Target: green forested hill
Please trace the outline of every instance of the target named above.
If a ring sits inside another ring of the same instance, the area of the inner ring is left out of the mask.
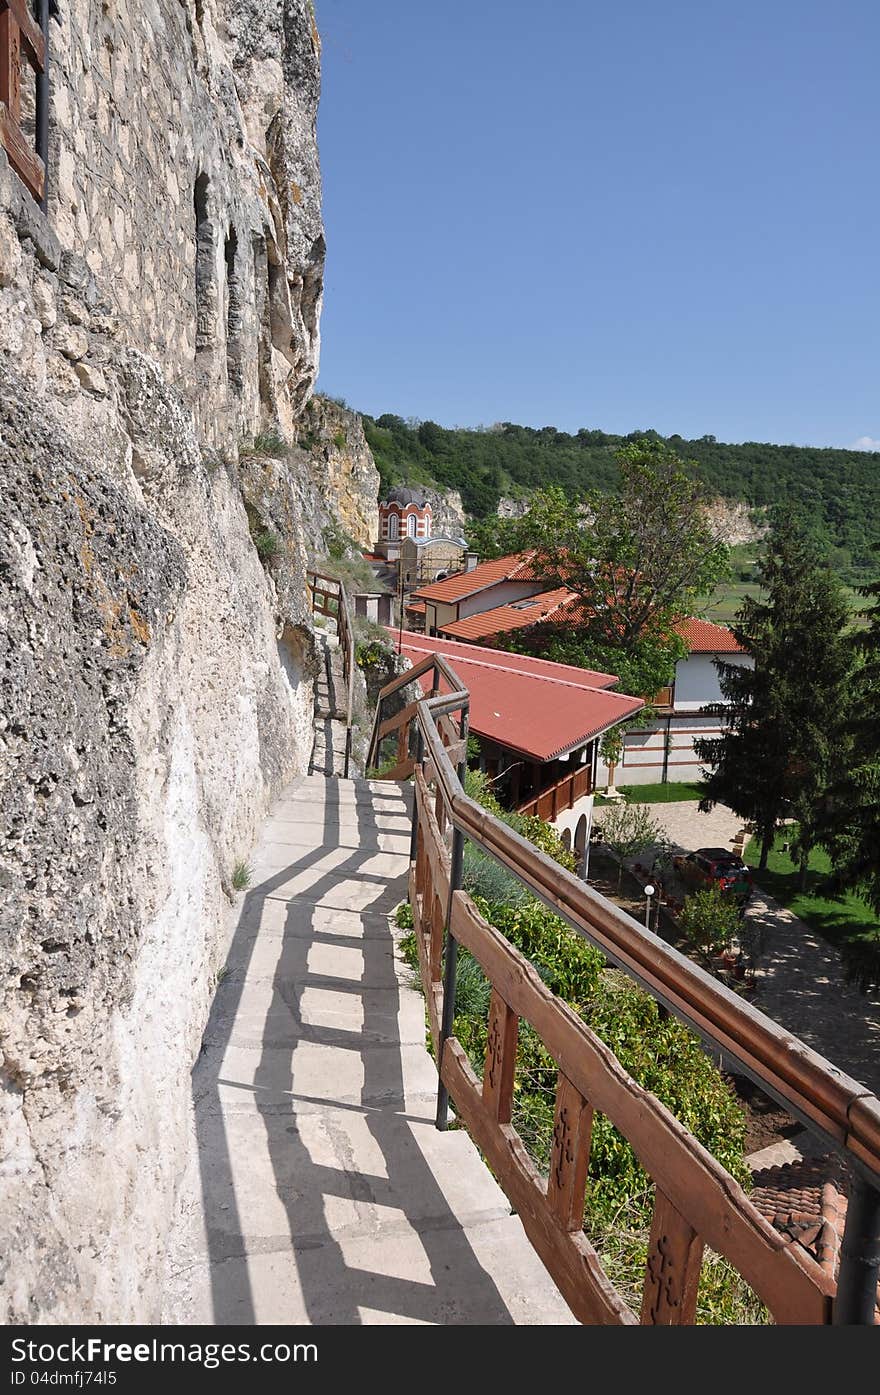
[[[431,483],[460,490],[467,511],[479,518],[493,511],[500,496],[556,483],[573,494],[591,488],[614,490],[617,476],[614,452],[624,442],[657,432],[635,432],[625,437],[584,429],[573,435],[548,427],[537,429],[504,423],[490,429],[445,429],[431,422],[409,423],[394,415],[364,417],[365,429],[385,488],[395,483]],[[880,543],[880,453],[753,443],[726,445],[709,436],[690,441],[674,435],[665,440],[681,457],[698,461],[709,491],[761,508],[778,503],[801,509],[819,548],[829,555],[839,575],[856,584],[878,572],[878,557],[871,549]]]

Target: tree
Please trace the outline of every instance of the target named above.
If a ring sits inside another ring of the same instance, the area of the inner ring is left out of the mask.
[[[623,802],[603,808],[601,816],[601,840],[618,859],[620,863],[617,888],[619,894],[622,882],[624,859],[634,857],[658,844],[663,844],[667,841],[665,832],[649,812],[649,806],[643,804]]]
[[[716,660],[724,703],[707,705],[706,713],[719,719],[726,728],[720,737],[694,742],[698,757],[712,768],[704,780],[700,809],[706,811],[720,801],[755,824],[761,847],[760,868],[765,869],[778,822],[787,816],[800,822],[795,837],[805,878],[808,855],[818,836],[817,814],[842,748],[842,722],[851,657],[844,633],[848,612],[840,585],[825,563],[814,560],[812,547],[797,522],[790,518],[776,520],[759,573],[767,599],[746,598],[731,629],[755,667]]]
[[[678,922],[679,928],[707,967],[711,968],[713,958],[729,948],[740,926],[740,910],[734,900],[715,884],[701,889],[686,897]]]
[[[494,555],[509,551],[532,551],[534,569],[552,585],[568,588],[576,598],[559,623],[547,622],[519,635],[518,644],[562,661],[612,669],[630,688],[647,697],[671,679],[676,661],[687,651],[675,631],[676,622],[693,611],[698,597],[708,593],[727,569],[727,548],[716,535],[704,511],[704,493],[690,463],[684,462],[658,438],[638,437],[616,451],[620,480],[619,492],[610,495],[592,491],[573,501],[558,487],[537,491],[524,517],[501,521],[479,532],[479,545]]]
[[[829,850],[834,867],[833,881],[838,888],[848,887],[865,896],[875,911],[880,912],[880,716],[880,580],[860,589],[870,604],[861,612],[868,625],[852,634],[851,645],[855,661],[850,688],[850,701],[844,728],[845,745],[841,759],[841,768],[826,794],[819,814],[817,839]],[[865,950],[876,977],[877,948]]]

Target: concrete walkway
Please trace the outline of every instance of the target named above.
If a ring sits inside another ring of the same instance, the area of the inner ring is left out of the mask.
[[[569,1323],[574,1321],[466,1133],[433,1129],[437,1074],[425,1046],[424,1006],[396,951],[388,914],[404,896],[409,843],[408,791],[395,785],[307,776],[292,785],[276,805],[255,856],[254,884],[244,901],[193,1079],[195,1105],[191,1164],[183,1181],[178,1221],[170,1252],[163,1322],[188,1324]]]

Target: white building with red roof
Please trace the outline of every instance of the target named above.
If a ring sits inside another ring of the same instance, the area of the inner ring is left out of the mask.
[[[622,763],[614,770],[614,785],[698,780],[704,770],[693,747],[696,739],[719,736],[723,726],[717,717],[705,715],[705,707],[723,701],[715,659],[751,665],[729,628],[691,616],[679,622],[678,632],[688,645],[688,654],[677,663],[674,682],[652,697],[657,717],[626,733]],[[583,603],[579,595],[563,587],[550,588],[533,569],[533,554],[527,552],[490,560],[419,589],[414,595],[425,608],[425,632],[456,644],[503,648],[512,632],[548,622],[559,624],[575,620]],[[597,781],[607,783],[609,772],[600,761],[596,770]]]
[[[412,593],[411,600],[425,603],[425,631],[426,635],[445,634],[449,626],[469,617],[522,601],[548,588],[546,582],[536,575],[532,566],[533,553],[525,552],[486,561],[418,589]]]
[[[675,628],[688,645],[688,654],[677,662],[673,683],[653,697],[656,718],[626,731],[622,762],[614,770],[614,786],[699,780],[704,770],[693,745],[698,739],[719,737],[724,725],[718,717],[704,714],[706,706],[724,701],[715,660],[751,666],[753,662],[728,628],[700,618],[686,618]],[[608,771],[603,765],[597,773],[597,779],[607,781]]]
[[[469,728],[480,739],[481,764],[503,805],[527,813],[537,813],[559,831],[567,845],[583,851],[590,821],[596,778],[599,739],[608,730],[639,713],[643,700],[613,691],[618,681],[616,676],[495,649],[404,631],[401,651],[415,665],[434,652],[444,655],[470,693]],[[431,675],[425,675],[421,684],[427,693]]]

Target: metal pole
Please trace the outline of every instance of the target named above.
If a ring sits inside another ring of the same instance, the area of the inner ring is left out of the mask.
[[[878,1299],[878,1273],[880,1269],[880,1192],[859,1175],[854,1175],[847,1209],[836,1296],[833,1302],[832,1321],[833,1325],[873,1325],[875,1320],[875,1309]]]
[[[37,10],[36,17],[43,36],[45,54],[43,71],[36,74],[35,93],[36,102],[35,139],[37,152],[44,165],[44,190],[41,205],[43,212],[47,211],[48,196],[49,118],[49,0],[37,0]]]
[[[464,834],[456,827],[453,833],[450,864],[450,885],[445,924],[446,955],[444,969],[444,988],[442,1022],[438,1047],[438,1072],[441,1068],[445,1041],[452,1035],[455,1011],[458,944],[451,932],[451,919],[453,896],[461,886],[464,844]],[[448,1091],[441,1077],[438,1088],[436,1126],[438,1130],[445,1131],[448,1125]],[[464,742],[464,754],[458,766],[459,783],[463,781],[466,768],[466,752],[469,723],[468,707],[464,706],[460,723],[460,734]]]
[[[450,873],[450,885],[445,924],[446,949],[445,954],[443,1010],[437,1061],[438,1072],[441,1067],[445,1042],[452,1033],[454,1023],[458,944],[451,932],[450,927],[453,894],[461,887],[464,840],[462,832],[456,828],[453,834]],[[448,1090],[440,1077],[438,1088],[436,1126],[438,1130],[445,1131],[448,1125]]]

